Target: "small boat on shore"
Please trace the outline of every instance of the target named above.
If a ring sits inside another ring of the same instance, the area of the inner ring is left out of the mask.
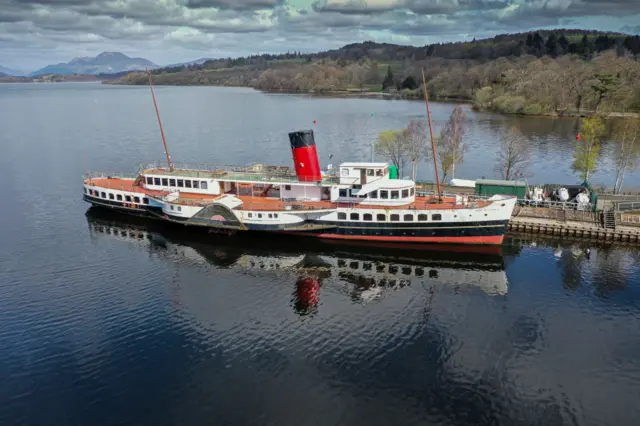
[[[288,134],[294,167],[256,165],[245,167],[199,167],[174,165],[169,155],[159,114],[158,118],[167,157],[167,166],[153,164],[143,167],[133,176],[118,174],[93,174],[83,177],[83,199],[93,205],[137,215],[144,215],[169,222],[201,227],[212,232],[233,234],[239,232],[266,232],[332,239],[413,243],[501,244],[517,199],[511,195],[495,195],[491,197],[473,197],[441,193],[439,186],[436,194],[418,193],[415,181],[396,178],[388,164],[381,162],[346,162],[331,170],[321,170],[313,130],[294,131]],[[149,81],[155,105],[155,98],[149,75]]]

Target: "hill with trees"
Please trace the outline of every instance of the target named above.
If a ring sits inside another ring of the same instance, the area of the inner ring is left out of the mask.
[[[434,99],[451,99],[472,101],[477,108],[508,113],[558,115],[640,113],[640,37],[624,34],[577,30],[558,30],[501,35],[488,39],[465,42],[434,44],[420,47],[370,42],[349,44],[339,49],[312,54],[293,52],[277,55],[265,54],[233,59],[228,58],[152,70],[154,84],[179,85],[215,85],[248,86],[261,90],[297,93],[338,94],[383,93],[386,97],[417,98],[422,97],[420,68],[424,67],[430,96]],[[130,73],[111,83],[120,84],[147,84],[144,73]]]

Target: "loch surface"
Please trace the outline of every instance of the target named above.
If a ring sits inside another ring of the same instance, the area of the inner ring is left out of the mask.
[[[3,195],[0,229],[0,425],[9,425],[479,425],[640,425],[640,251],[618,246],[595,246],[579,242],[509,237],[499,251],[451,252],[432,246],[415,249],[388,246],[326,243],[306,239],[228,238],[92,209],[82,201],[81,175],[88,170],[135,170],[138,164],[162,158],[162,145],[148,88],[102,86],[98,84],[45,84],[37,85],[0,85],[0,179]],[[262,94],[243,89],[159,87],[156,92],[172,156],[176,161],[213,163],[290,162],[287,132],[315,125],[322,164],[332,152],[332,162],[369,159],[368,141],[378,129],[402,126],[408,119],[420,117],[422,105],[409,102],[329,99]],[[553,181],[571,174],[556,159],[562,132],[572,133],[571,125],[559,120],[561,130],[540,135],[539,149],[550,160],[541,176]],[[469,113],[472,128],[498,129],[499,121],[516,119]],[[436,120],[445,120],[453,105],[433,104]],[[484,170],[469,154],[465,174]]]

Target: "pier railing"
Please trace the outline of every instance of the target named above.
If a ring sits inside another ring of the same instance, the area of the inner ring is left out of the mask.
[[[633,202],[629,201],[627,202],[619,202],[615,203],[615,210],[620,212],[625,211],[640,211],[640,202]]]
[[[563,210],[576,210],[593,211],[593,203],[585,203],[567,202],[546,200],[542,201],[533,200],[525,199],[518,199],[518,204],[523,206],[530,207],[548,208],[552,209]]]

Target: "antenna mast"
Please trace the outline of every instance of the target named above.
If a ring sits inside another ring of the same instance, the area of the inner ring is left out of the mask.
[[[150,71],[147,69],[146,71],[150,88],[157,116],[160,129],[163,142],[168,165],[171,172],[174,168],[171,161],[171,157],[169,153],[167,144],[161,120],[160,115],[155,96],[154,90],[152,84]]]
[[[437,161],[437,157],[434,138],[433,132],[433,128],[431,118],[431,114],[429,105],[428,100],[428,95],[425,78],[424,67],[421,67],[422,73],[423,86],[428,119],[433,154],[433,158],[435,170],[437,187],[437,192],[439,200],[441,200],[441,189],[439,177],[439,173]]]

